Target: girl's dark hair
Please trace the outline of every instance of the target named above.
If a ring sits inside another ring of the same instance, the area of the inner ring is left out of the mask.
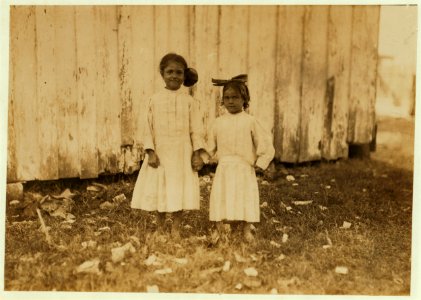
[[[170,62],[175,62],[179,63],[184,66],[184,69],[187,69],[187,63],[185,59],[182,56],[175,53],[168,53],[162,58],[160,63],[159,68],[161,75],[162,75],[165,68],[167,67]]]
[[[244,109],[248,108],[249,106],[250,97],[248,88],[246,84],[242,82],[235,81],[231,81],[223,85],[223,95],[224,95],[226,90],[230,88],[237,90],[240,94],[244,101],[243,106]],[[223,98],[221,104],[223,105]]]
[[[175,53],[168,53],[161,59],[159,67],[160,74],[163,75],[164,70],[168,65],[171,62],[175,62],[181,64],[184,68],[184,76],[185,78],[183,84],[188,87],[193,86],[198,80],[198,76],[197,71],[192,68],[188,68],[187,62],[186,61],[182,56]]]

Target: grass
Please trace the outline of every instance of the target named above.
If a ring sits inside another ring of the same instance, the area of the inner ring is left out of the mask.
[[[60,248],[48,246],[37,217],[22,217],[22,207],[7,205],[6,219],[5,290],[145,292],[148,285],[157,285],[162,292],[221,293],[269,293],[273,289],[283,294],[410,295],[411,255],[412,172],[374,161],[342,160],[335,163],[308,164],[279,170],[277,179],[269,182],[259,181],[261,204],[261,222],[256,225],[256,244],[244,244],[234,227],[228,244],[214,246],[209,243],[208,201],[210,184],[201,179],[201,210],[184,214],[182,241],[173,241],[169,235],[155,235],[155,214],[131,210],[127,200],[112,210],[99,209],[101,203],[123,192],[129,200],[137,176],[117,176],[100,178],[94,181],[107,185],[107,189],[94,193],[85,190],[92,180],[65,180],[49,182],[30,182],[25,185],[25,192],[57,195],[67,188],[80,194],[74,198],[76,204],[72,212],[76,217],[76,222],[70,225],[44,213],[44,219],[54,242]],[[136,249],[120,263],[111,263],[111,249],[129,242],[131,236],[138,237],[140,244],[132,242]],[[101,274],[75,273],[78,265],[98,257]],[[152,253],[162,260],[162,266],[147,266],[144,262]],[[258,277],[247,277],[243,270],[253,266],[258,272]],[[173,273],[163,275],[155,274],[153,270],[170,267]],[[98,242],[95,248],[83,248],[80,243],[91,240]],[[348,267],[348,275],[335,273],[336,266]],[[297,206],[292,203],[298,200],[312,200],[312,204]],[[231,262],[229,272],[220,270],[226,260]],[[174,257],[187,259],[187,264],[179,264],[173,261]],[[294,182],[286,181],[286,172],[296,177]],[[349,229],[341,228],[344,221],[352,223]],[[333,246],[325,250],[328,235]],[[288,239],[284,244],[281,239],[284,233],[288,234]],[[110,228],[99,234],[98,229],[106,226]],[[236,260],[239,254],[244,260]],[[242,289],[235,288],[241,282]]]

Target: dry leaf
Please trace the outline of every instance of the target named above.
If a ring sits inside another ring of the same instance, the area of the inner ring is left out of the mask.
[[[163,275],[172,273],[172,269],[170,268],[162,268],[164,269],[159,269],[154,271],[155,274]]]
[[[327,207],[321,205],[317,206],[321,209],[320,210],[324,211],[328,209]]]
[[[117,204],[121,204],[123,202],[127,199],[125,195],[126,194],[120,194],[116,196],[112,199],[113,202]]]
[[[286,178],[287,181],[295,181],[295,180],[294,176],[290,175],[287,175]]]
[[[179,264],[183,265],[188,263],[188,262],[187,258],[173,258],[173,261],[177,263],[178,264]]]
[[[158,266],[162,265],[162,263],[160,259],[154,255],[151,255],[144,261],[145,265],[149,266],[151,265]]]
[[[260,183],[263,185],[269,185],[269,182],[265,180],[264,180]]]
[[[130,242],[123,245],[123,246],[111,249],[112,255],[112,261],[115,263],[119,262],[123,260],[127,252],[133,253],[137,252],[136,251],[132,244]]]
[[[9,205],[16,205],[20,204],[20,201],[18,200],[13,200],[9,202]]]
[[[263,202],[260,206],[261,208],[265,208],[268,207],[268,203],[267,202]]]
[[[116,204],[114,203],[108,202],[110,201],[106,201],[100,204],[100,209],[106,210],[104,209],[110,209],[108,210],[115,208]]]
[[[93,182],[92,185],[98,187],[102,189],[107,190],[107,186],[99,183]]]
[[[286,259],[285,258],[287,257],[283,254],[281,254],[275,259],[279,261]]]
[[[149,293],[159,293],[159,287],[156,285],[147,285],[146,287],[146,291]]]
[[[250,256],[253,261],[257,261],[258,259],[254,254],[250,254]]]
[[[101,274],[99,267],[100,260],[99,258],[95,258],[95,259],[87,261],[86,261],[77,267],[76,272],[77,273],[86,273]]]
[[[246,278],[243,280],[243,284],[249,288],[257,288],[261,286],[262,285],[262,281],[260,279],[252,278]]]
[[[298,186],[300,184],[296,183],[292,183],[292,186]]]
[[[345,275],[348,274],[348,268],[343,266],[337,266],[335,269],[335,271],[336,273]]]
[[[288,239],[289,235],[288,237],[288,234],[284,233],[282,237],[282,243],[286,243]]]
[[[272,288],[270,291],[270,294],[278,294],[278,290],[276,288]]]
[[[352,223],[345,221],[344,221],[342,226],[339,228],[348,229],[351,227]]]
[[[87,187],[87,191],[95,192],[99,192],[101,190],[97,187],[92,185]]]
[[[331,186],[330,185],[326,185],[325,188],[327,189],[331,189]]]
[[[293,204],[298,206],[301,205],[308,205],[312,203],[314,201],[312,200],[308,200],[304,201],[294,201],[292,202]]]
[[[235,260],[238,262],[242,263],[247,262],[247,259],[243,257],[239,254],[236,252],[234,252]]]
[[[53,195],[51,196],[57,199],[61,199],[66,198],[71,199],[75,196],[78,194],[76,194],[71,192],[68,188],[64,190],[60,195],[56,196],[57,195]]]
[[[97,246],[97,242],[92,240],[88,240],[90,241],[85,241],[81,243],[82,247],[82,249],[91,248],[91,249],[95,249]]]
[[[271,242],[270,240],[270,245],[275,246],[273,247],[280,248],[281,246],[282,245],[272,240]]]
[[[223,268],[222,266],[222,271],[227,272],[230,270],[230,265],[231,265],[230,261],[225,261]]]
[[[254,277],[258,275],[258,271],[254,268],[253,267],[249,267],[249,268],[244,269],[244,273],[248,276],[250,276]]]
[[[235,287],[235,289],[240,290],[242,289],[243,285],[240,283],[238,283]]]

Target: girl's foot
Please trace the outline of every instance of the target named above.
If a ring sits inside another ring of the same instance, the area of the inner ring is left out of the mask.
[[[243,231],[243,235],[245,240],[249,243],[253,243],[255,240],[255,239],[251,231],[251,225],[250,223],[246,223],[244,226]]]

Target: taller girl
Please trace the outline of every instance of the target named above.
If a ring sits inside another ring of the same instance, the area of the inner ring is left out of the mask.
[[[180,232],[181,214],[182,210],[192,210],[199,209],[200,205],[199,184],[197,172],[204,165],[200,155],[204,148],[204,139],[203,128],[195,99],[179,88],[183,85],[192,87],[197,81],[197,74],[195,70],[188,67],[186,60],[181,56],[174,53],[169,53],[162,58],[158,69],[166,86],[151,97],[148,108],[147,122],[143,142],[146,156],[138,176],[134,189],[131,207],[148,211],[158,211],[158,229],[162,228],[166,213],[173,213],[172,235],[178,239]]]

